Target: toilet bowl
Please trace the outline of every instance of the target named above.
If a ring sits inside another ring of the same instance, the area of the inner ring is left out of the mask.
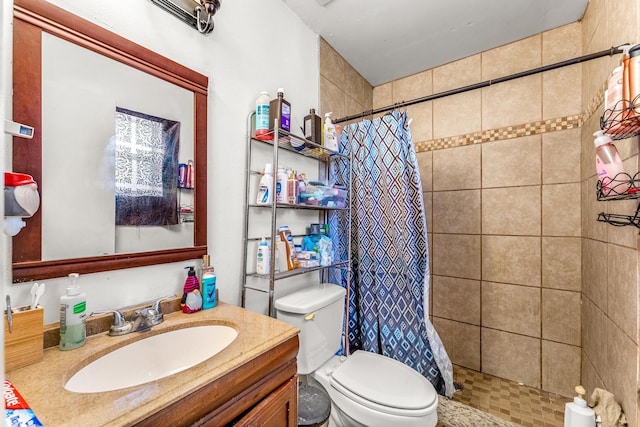
[[[307,376],[320,383],[328,392],[331,402],[330,427],[389,427],[434,427],[437,423],[438,398],[434,388],[428,380],[412,368],[386,356],[359,350],[347,357],[334,355],[340,349],[345,297],[345,289],[333,284],[320,284],[288,295],[275,301],[275,305],[278,318],[300,329],[299,339],[300,345],[298,356],[298,374]]]

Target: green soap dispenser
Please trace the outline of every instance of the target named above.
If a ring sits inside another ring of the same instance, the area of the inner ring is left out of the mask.
[[[72,273],[67,276],[69,276],[69,284],[67,288],[67,294],[60,297],[60,339],[59,346],[60,350],[71,350],[83,346],[86,340],[86,328],[85,324],[86,316],[86,295],[82,293],[78,283],[79,273]]]

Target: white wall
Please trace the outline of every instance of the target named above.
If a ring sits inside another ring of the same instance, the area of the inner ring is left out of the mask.
[[[260,91],[267,90],[274,96],[278,87],[285,88],[285,97],[291,102],[294,116],[293,125],[300,123],[311,107],[318,109],[318,38],[279,0],[264,0],[224,1],[215,18],[215,30],[206,37],[148,1],[114,0],[91,1],[81,0],[52,0],[51,2],[209,77],[208,155],[208,244],[218,278],[221,300],[239,305],[241,292],[242,244],[246,120]],[[86,275],[81,277],[81,286],[87,294],[88,311],[126,306],[170,294],[181,293],[185,275],[184,267],[193,263],[178,263]],[[58,299],[65,291],[65,278],[45,280],[48,289],[42,302],[45,309],[45,323],[58,321]],[[5,290],[17,304],[28,304],[30,284],[10,285],[10,264],[6,263],[3,269]],[[4,259],[8,259],[8,249],[0,245]]]

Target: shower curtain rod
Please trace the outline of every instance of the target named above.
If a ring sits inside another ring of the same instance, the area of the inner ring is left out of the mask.
[[[498,78],[485,81],[454,89],[449,90],[415,99],[401,102],[381,108],[365,111],[359,114],[344,117],[333,121],[333,123],[340,123],[373,115],[412,105],[477,89],[531,75],[595,59],[606,56],[611,56],[624,52],[620,47],[628,44],[625,44],[615,47],[552,64]]]

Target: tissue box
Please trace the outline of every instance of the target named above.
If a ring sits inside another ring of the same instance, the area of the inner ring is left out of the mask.
[[[338,208],[344,208],[347,191],[344,187],[322,185],[315,183],[311,183],[307,185],[306,190],[299,195],[299,204],[311,206],[316,206]]]
[[[12,314],[12,333],[9,332],[7,316],[5,312],[4,319],[4,333],[5,371],[10,371],[17,368],[41,361],[43,357],[44,336],[43,331],[43,315],[44,311],[42,307],[31,309],[29,306],[15,308]]]

